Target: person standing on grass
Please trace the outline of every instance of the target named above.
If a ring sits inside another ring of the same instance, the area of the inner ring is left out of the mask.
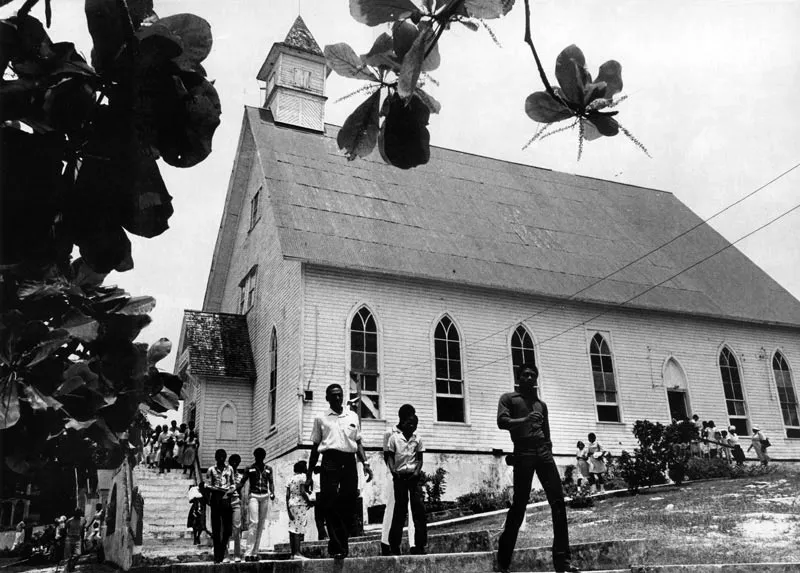
[[[227,455],[225,449],[218,449],[215,453],[216,464],[207,470],[206,479],[206,489],[210,491],[210,503],[212,527],[212,534],[214,553],[214,563],[222,563],[225,557],[232,530],[232,516],[231,497],[235,490],[235,481],[233,469],[226,463]]]
[[[386,446],[388,466],[393,478],[394,506],[389,538],[390,551],[394,555],[400,555],[400,546],[403,528],[407,515],[409,501],[411,506],[411,515],[414,526],[414,546],[411,550],[411,554],[425,554],[427,541],[427,525],[420,480],[423,462],[424,445],[421,439],[416,433],[418,422],[417,414],[406,411],[404,417],[401,407],[400,420],[396,429],[389,438]]]
[[[757,457],[760,461],[762,466],[767,466],[770,459],[767,453],[767,449],[770,445],[768,440],[758,426],[753,425],[752,429],[753,433],[751,440],[751,444],[748,448],[748,452],[752,449],[754,449]]]
[[[578,472],[577,485],[581,486],[584,480],[588,480],[590,476],[589,472],[588,451],[584,443],[579,440],[576,445],[577,448],[576,453],[576,465]]]
[[[738,466],[742,466],[746,458],[746,457],[741,447],[739,437],[735,426],[731,425],[728,429],[728,443],[731,447],[731,455]]]
[[[273,473],[271,466],[265,464],[266,451],[260,447],[253,451],[254,463],[245,470],[244,476],[238,486],[240,490],[247,482],[249,486],[248,516],[249,522],[249,538],[250,548],[248,554],[248,560],[258,560],[258,552],[269,508],[269,502],[275,499]]]
[[[307,513],[311,503],[306,483],[307,463],[302,460],[295,463],[293,467],[294,474],[287,484],[286,493],[286,503],[289,520],[289,527],[291,555],[291,559],[305,560],[309,558],[302,555],[301,546],[305,533],[307,524]]]
[[[508,512],[504,528],[499,540],[497,558],[500,572],[508,572],[519,529],[524,520],[534,474],[538,475],[551,508],[554,534],[553,551],[553,563],[557,572],[579,572],[572,564],[565,502],[559,474],[553,457],[547,406],[538,396],[538,368],[533,364],[521,364],[518,370],[519,391],[502,394],[498,405],[497,424],[500,429],[509,431],[514,445],[514,489],[512,505]]]
[[[604,476],[607,470],[604,460],[604,451],[597,439],[595,433],[589,433],[587,437],[589,442],[587,448],[589,468],[589,484],[595,487],[596,492],[602,492],[604,489]]]
[[[719,439],[718,431],[713,420],[709,420],[706,430],[706,437],[709,449],[709,457],[713,459],[718,457]]]
[[[323,512],[329,536],[328,548],[329,554],[336,559],[346,558],[348,554],[349,525],[352,521],[352,516],[358,495],[357,459],[363,463],[367,483],[373,476],[362,445],[358,416],[352,410],[343,408],[344,396],[342,388],[339,384],[331,384],[326,389],[326,398],[330,407],[327,412],[315,417],[311,434],[312,448],[309,459],[306,482],[309,491],[313,485],[313,472],[322,453],[320,493],[323,497]]]
[[[382,525],[381,548],[381,554],[385,556],[391,555],[391,548],[389,544],[389,535],[391,527],[395,504],[393,476],[390,470],[384,494],[385,500],[385,507]],[[383,442],[384,461],[388,471],[390,466],[389,458],[394,456],[387,449],[388,442],[395,430],[399,430],[397,425],[385,432]],[[408,416],[416,414],[414,406],[410,404],[403,404],[398,411],[399,419],[401,420]],[[408,521],[408,539],[410,547],[415,547],[414,540],[415,533],[413,519]],[[408,515],[413,515],[410,510]]]

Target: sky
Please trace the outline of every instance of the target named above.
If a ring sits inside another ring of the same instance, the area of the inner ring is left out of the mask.
[[[800,122],[797,118],[797,98],[800,93],[800,1],[784,0],[532,0],[533,38],[549,79],[555,84],[554,67],[558,52],[572,43],[582,48],[592,75],[609,58],[621,62],[626,100],[619,106],[617,119],[648,148],[650,158],[622,135],[585,143],[582,159],[577,162],[577,132],[561,133],[522,149],[538,128],[523,112],[526,95],[543,89],[529,48],[524,42],[524,5],[519,1],[505,18],[488,22],[501,44],[498,48],[484,28],[475,33],[458,25],[444,34],[440,42],[442,66],[431,74],[440,85],[425,85],[443,106],[429,124],[432,145],[575,174],[600,178],[671,192],[704,219],[800,163]],[[112,273],[107,281],[138,295],[150,294],[158,300],[151,324],[139,339],[149,343],[166,336],[177,350],[183,310],[201,308],[242,121],[243,106],[261,106],[264,95],[255,77],[272,44],[282,41],[299,13],[320,46],[347,41],[359,54],[367,52],[382,28],[369,28],[352,20],[346,0],[154,0],[160,17],[189,11],[210,21],[215,39],[211,54],[203,64],[222,98],[222,122],[215,135],[212,155],[197,167],[183,170],[159,164],[176,208],[168,231],[155,239],[132,238],[135,269],[124,274]],[[800,209],[736,245],[794,296],[800,299]],[[709,223],[732,242],[800,203],[800,167]],[[53,41],[73,41],[87,57],[91,47],[81,0],[53,1]],[[328,79],[326,121],[339,126],[365,96],[336,101],[364,84],[332,74]],[[6,17],[21,5],[20,0],[0,10],[0,17]],[[175,354],[158,365],[171,371]],[[32,14],[44,20],[43,5],[35,7]]]

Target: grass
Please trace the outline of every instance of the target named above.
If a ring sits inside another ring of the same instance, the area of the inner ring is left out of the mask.
[[[800,468],[776,465],[765,476],[752,473],[738,479],[706,481],[642,491],[636,496],[598,500],[592,509],[568,509],[571,543],[579,543],[612,539],[643,538],[648,539],[644,565],[667,564],[752,562],[800,562]],[[546,546],[552,543],[550,513],[545,509],[528,515],[528,528],[520,534],[517,546]],[[475,529],[500,529],[504,521],[503,515],[486,518],[483,522],[435,530],[439,532]]]

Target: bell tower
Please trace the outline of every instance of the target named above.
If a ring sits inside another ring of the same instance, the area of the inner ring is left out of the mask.
[[[323,52],[308,29],[301,16],[298,16],[283,42],[274,43],[256,78],[266,83],[263,107],[270,110],[276,123],[286,124],[318,131],[324,131],[325,82],[329,72]]]

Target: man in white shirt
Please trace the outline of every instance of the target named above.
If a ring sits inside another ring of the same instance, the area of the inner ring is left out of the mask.
[[[358,493],[358,480],[356,458],[363,463],[368,482],[373,478],[362,444],[358,416],[350,410],[343,407],[344,397],[342,387],[338,384],[330,384],[326,390],[326,399],[331,407],[327,412],[315,418],[311,434],[312,448],[308,463],[307,478],[306,484],[309,489],[313,486],[313,472],[322,453],[322,459],[320,477],[320,492],[323,498],[323,511],[329,536],[328,551],[334,559],[344,559],[348,553],[348,530]]]

